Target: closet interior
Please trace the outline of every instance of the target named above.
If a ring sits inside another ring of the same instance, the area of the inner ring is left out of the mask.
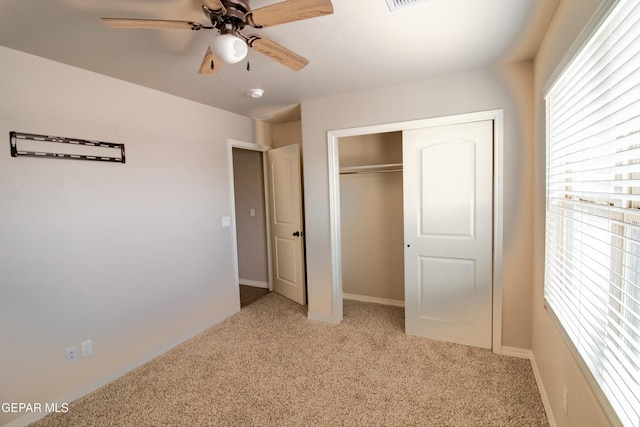
[[[343,298],[404,306],[403,196],[402,153],[402,132],[383,133],[353,136],[340,138],[338,145],[340,171],[340,193],[342,282]]]

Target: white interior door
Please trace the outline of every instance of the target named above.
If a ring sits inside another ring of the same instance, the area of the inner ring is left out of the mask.
[[[304,235],[302,227],[302,204],[300,158],[300,148],[299,143],[267,151],[267,157],[269,184],[271,239],[273,271],[273,290],[302,305],[306,304],[306,294],[304,260]]]
[[[491,349],[492,339],[492,189],[493,153],[493,120],[403,131],[403,154],[405,249],[405,322],[407,334]]]

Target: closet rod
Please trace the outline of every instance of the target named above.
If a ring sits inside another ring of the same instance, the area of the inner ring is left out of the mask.
[[[402,163],[398,163],[394,164],[371,165],[361,166],[356,166],[346,167],[340,168],[340,174],[354,174],[377,173],[398,172],[402,172]]]
[[[340,175],[362,174],[364,174],[383,173],[396,172],[402,172],[402,169],[390,169],[386,170],[380,170],[360,171],[340,172]]]

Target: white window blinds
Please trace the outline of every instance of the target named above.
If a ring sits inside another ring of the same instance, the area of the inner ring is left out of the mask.
[[[552,87],[547,96],[547,197],[545,261],[545,299],[577,351],[623,425],[640,427],[640,42],[640,3],[636,0],[620,0]]]

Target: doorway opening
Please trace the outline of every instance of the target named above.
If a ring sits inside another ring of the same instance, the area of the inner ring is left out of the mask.
[[[300,144],[292,144],[276,148],[229,140],[228,145],[228,157],[231,203],[234,283],[238,291],[238,305],[241,306],[240,292],[249,290],[245,286],[274,291],[302,305],[306,305],[306,292],[301,177]],[[252,295],[262,294],[255,290],[250,290]]]
[[[389,132],[339,138],[341,249],[343,299],[378,303],[404,307],[403,198],[402,149],[402,132]]]
[[[231,183],[232,236],[234,260],[234,277],[238,292],[238,301],[241,308],[257,300],[273,289],[271,277],[271,256],[268,242],[269,230],[269,211],[267,207],[266,158],[268,147],[236,141],[229,141],[229,147],[230,183]]]
[[[481,121],[493,121],[492,149],[493,153],[492,186],[493,199],[491,203],[493,214],[491,219],[493,233],[491,237],[493,253],[491,255],[491,300],[492,300],[490,345],[494,352],[502,353],[501,337],[502,321],[502,281],[503,199],[503,110],[489,111],[405,122],[338,130],[328,132],[329,188],[332,273],[333,321],[338,324],[343,318],[343,274],[340,177],[340,139],[348,137],[395,132],[402,132],[417,129],[439,126],[455,125]]]

